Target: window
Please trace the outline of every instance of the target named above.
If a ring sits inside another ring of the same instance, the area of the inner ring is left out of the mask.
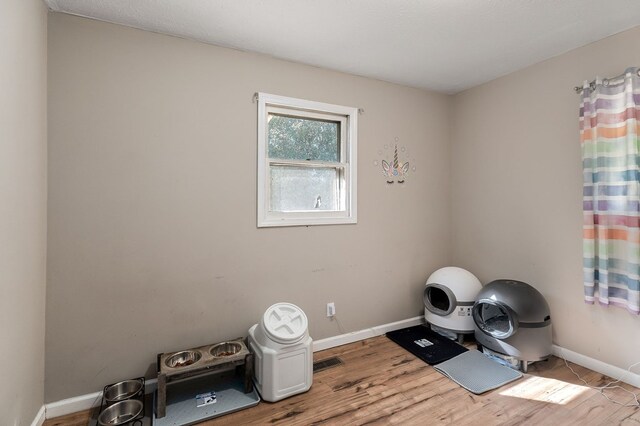
[[[347,107],[259,93],[258,102],[258,227],[335,224],[356,223],[356,174],[357,108]]]

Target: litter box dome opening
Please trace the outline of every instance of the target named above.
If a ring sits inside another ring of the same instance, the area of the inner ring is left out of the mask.
[[[489,299],[481,299],[476,302],[473,308],[472,313],[474,321],[479,329],[487,335],[500,339],[505,339],[516,333],[518,326],[518,321],[516,316],[509,307],[499,302]]]
[[[449,288],[438,284],[430,284],[426,286],[423,299],[425,308],[434,314],[444,316],[449,314],[454,310],[457,303],[454,295]]]

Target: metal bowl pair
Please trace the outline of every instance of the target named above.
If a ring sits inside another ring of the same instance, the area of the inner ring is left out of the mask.
[[[199,361],[202,357],[202,352],[195,350],[180,351],[172,355],[165,360],[165,365],[170,368],[179,368],[191,365]],[[242,345],[236,342],[223,342],[212,347],[209,352],[213,357],[218,358],[228,357],[239,353],[242,349]]]
[[[128,399],[130,400],[119,401],[114,404],[109,406],[101,412],[98,418],[98,424],[102,426],[116,426],[125,424],[133,420],[141,414],[143,409],[143,403],[136,399]]]

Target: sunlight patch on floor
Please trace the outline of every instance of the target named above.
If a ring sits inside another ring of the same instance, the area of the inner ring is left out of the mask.
[[[584,393],[590,391],[588,387],[561,381],[556,379],[532,376],[516,382],[511,386],[499,393],[500,395],[505,396],[514,397],[562,405],[565,405]]]

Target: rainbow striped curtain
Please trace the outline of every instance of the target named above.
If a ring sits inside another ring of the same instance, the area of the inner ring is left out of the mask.
[[[584,183],[583,190],[583,256],[585,302],[593,304],[597,300],[600,304],[620,306],[635,314],[640,314],[640,154],[638,141],[640,110],[640,79],[638,68],[630,68],[625,71],[624,77],[612,82],[597,80],[590,85],[586,82],[583,88],[580,112],[580,133],[582,146]]]

